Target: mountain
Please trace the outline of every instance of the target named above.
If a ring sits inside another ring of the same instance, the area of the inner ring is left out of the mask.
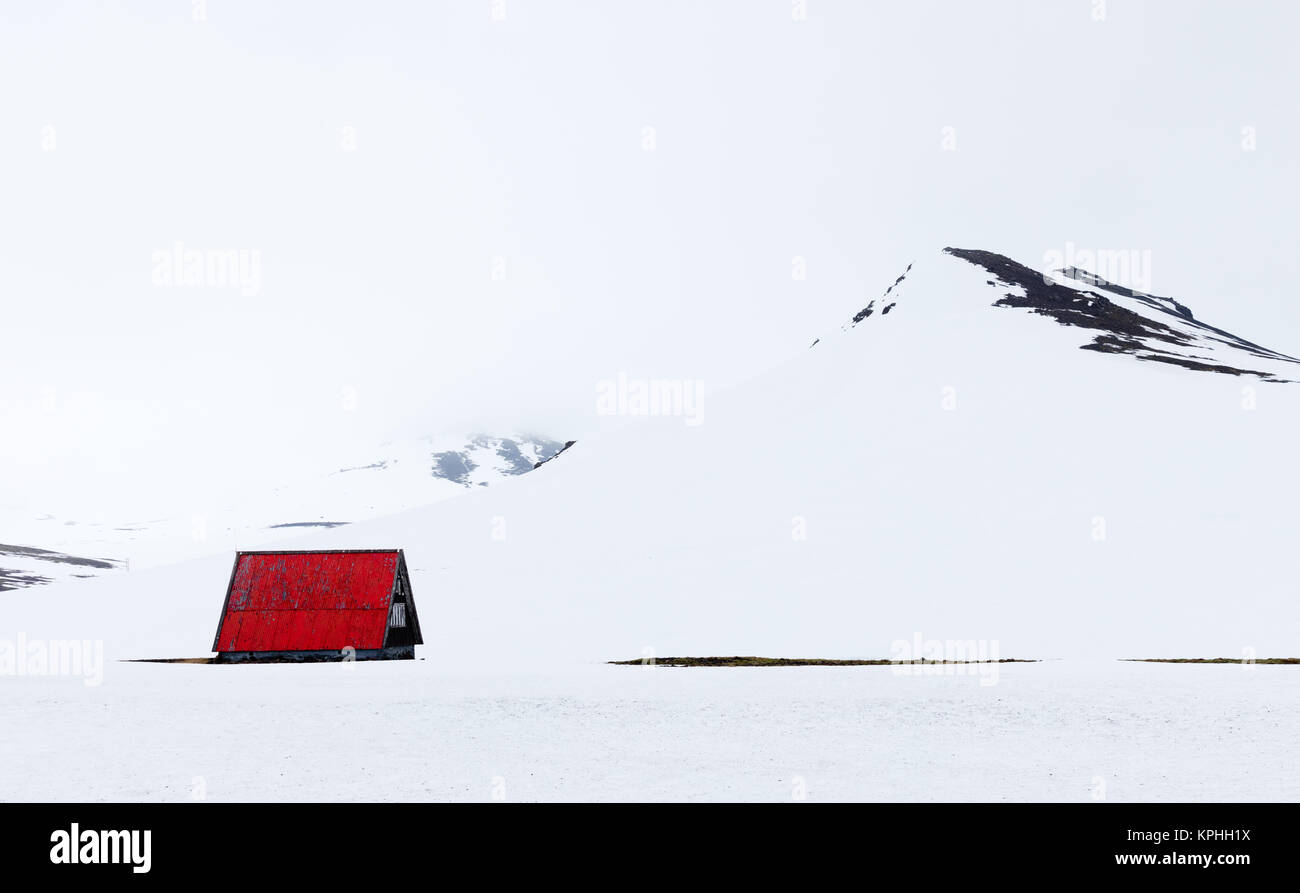
[[[181,513],[160,506],[154,519],[64,518],[12,508],[2,514],[6,537],[25,543],[21,546],[0,546],[0,589],[19,588],[138,569],[266,542],[280,542],[313,530],[330,529],[428,504],[462,494],[467,487],[485,487],[525,473],[564,449],[564,443],[527,433],[507,436],[477,434],[430,437],[389,442],[333,469],[317,469],[288,476],[284,484],[268,491],[232,495],[230,505]]]
[[[989,251],[947,248],[944,253],[964,260],[993,276],[984,282],[991,290],[993,307],[1025,310],[1063,325],[1083,329],[1082,349],[1130,356],[1143,361],[1166,363],[1194,370],[1256,377],[1265,381],[1295,383],[1295,379],[1283,376],[1300,376],[1300,360],[1263,347],[1197,320],[1189,307],[1173,299],[1152,295],[1110,282],[1090,272],[1071,267],[1041,273],[1003,256]],[[897,306],[899,294],[895,292],[911,270],[910,264],[879,300],[870,302],[842,328],[852,329],[879,309],[882,318]]]
[[[533,436],[497,437],[477,435],[458,449],[445,449],[433,453],[433,475],[466,486],[486,486],[497,478],[527,473],[565,448],[563,443]]]
[[[299,537],[293,548],[405,548],[430,659],[456,664],[563,663],[662,655],[750,654],[832,658],[889,657],[901,641],[985,642],[1005,657],[1285,656],[1294,653],[1300,618],[1290,559],[1300,484],[1290,472],[1299,399],[1294,359],[1201,323],[1186,302],[1135,292],[1075,272],[1046,277],[997,254],[953,249],[920,256],[883,296],[799,356],[713,399],[700,424],[653,417],[585,439],[508,487],[471,487],[463,498]],[[4,624],[100,637],[119,655],[157,657],[206,655],[229,568],[229,552],[222,557],[60,591],[88,612],[52,612],[36,603],[0,605]],[[92,603],[116,605],[111,617],[88,610]]]

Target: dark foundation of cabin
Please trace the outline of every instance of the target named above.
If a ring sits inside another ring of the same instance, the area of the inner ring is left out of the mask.
[[[373,660],[414,660],[414,644],[371,649],[320,650],[306,651],[220,652],[215,659],[215,663],[292,663],[366,661]]]

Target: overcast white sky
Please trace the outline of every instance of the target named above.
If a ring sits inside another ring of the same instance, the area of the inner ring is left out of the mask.
[[[72,487],[103,503],[131,490],[214,486],[230,477],[276,476],[286,457],[323,456],[399,434],[526,427],[563,439],[590,429],[597,381],[619,374],[732,384],[798,351],[881,292],[920,253],[950,244],[1001,251],[1032,265],[1071,242],[1082,248],[1150,251],[1152,290],[1177,296],[1208,321],[1281,350],[1300,353],[1300,306],[1295,302],[1300,184],[1298,13],[1287,4],[1109,0],[1099,20],[1097,0],[986,0],[980,3],[807,0],[805,21],[792,0],[265,2],[229,0],[60,4],[7,2],[0,14],[0,410],[0,502],[32,505]],[[258,251],[261,288],[157,286],[153,253],[186,249]],[[791,278],[794,257],[806,258],[807,280]]]

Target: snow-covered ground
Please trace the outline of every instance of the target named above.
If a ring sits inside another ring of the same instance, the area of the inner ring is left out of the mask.
[[[264,801],[532,800],[989,801],[1297,800],[1300,796],[1300,692],[1295,667],[1189,666],[1070,661],[1001,666],[994,686],[970,676],[905,676],[888,667],[707,669],[586,665],[536,667],[519,673],[466,673],[443,661],[357,664],[244,666],[109,664],[98,687],[70,677],[0,683],[0,714],[6,718],[5,770],[0,774],[0,800]]]

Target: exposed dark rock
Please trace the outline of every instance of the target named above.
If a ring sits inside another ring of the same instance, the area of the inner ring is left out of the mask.
[[[851,321],[851,325],[855,325],[867,318],[871,316],[874,311],[874,301],[872,301],[863,309],[854,316]]]
[[[362,470],[382,470],[388,467],[389,463],[386,459],[361,466],[357,466],[340,469],[337,473],[344,473]]]
[[[31,547],[12,545],[0,544],[0,556],[6,555],[31,557],[53,563],[102,569],[111,569],[120,563],[106,559],[87,558]]]
[[[433,453],[434,466],[434,476],[444,478],[468,486],[468,476],[478,465],[466,453],[458,451],[445,451]]]
[[[546,463],[552,460],[574,445],[577,440],[570,440],[565,442],[561,448],[552,455],[537,462],[533,466],[533,468],[537,468]]]
[[[1020,295],[1010,290],[994,302],[994,306],[1024,309],[1054,319],[1057,323],[1100,332],[1081,349],[1104,353],[1130,355],[1141,360],[1175,365],[1194,370],[1236,375],[1251,375],[1267,381],[1286,381],[1273,374],[1216,363],[1194,352],[1206,352],[1206,339],[1264,359],[1300,363],[1297,359],[1268,349],[1196,320],[1190,308],[1174,299],[1152,295],[1108,282],[1090,273],[1070,267],[1060,272],[1069,278],[1135,300],[1160,314],[1155,318],[1129,310],[1097,291],[1075,289],[1047,279],[1043,274],[1001,255],[981,250],[946,248],[944,252],[981,267],[996,277],[987,284],[1020,289]]]
[[[508,463],[508,468],[504,469],[505,473],[518,474],[532,470],[533,464],[524,458],[520,451],[518,444],[513,440],[506,438],[500,441],[496,451],[497,455]]]
[[[1113,283],[1091,273],[1074,267],[1067,267],[1060,271],[1064,276],[1120,294],[1137,299],[1148,305],[1165,312],[1172,312],[1188,320],[1195,319],[1190,309],[1173,299],[1155,296]]]
[[[270,525],[267,529],[291,528],[320,528],[331,529],[336,527],[345,526],[351,522],[323,521],[303,521],[301,522],[287,522]]]
[[[853,317],[844,327],[846,330],[853,327],[874,314],[876,301],[873,300]],[[891,295],[895,288],[903,282],[912,268],[912,264],[910,262],[907,268],[885,291],[881,300]],[[881,310],[881,316],[885,315],[896,305],[897,301],[890,303]]]
[[[38,575],[0,568],[0,592],[24,588],[29,586],[42,585],[52,582],[51,578]]]
[[[501,461],[488,463],[505,475],[518,475],[532,471],[536,466],[562,451],[566,446],[558,441],[531,435],[499,438],[488,435],[476,435],[468,443],[468,447],[477,450],[492,450]],[[433,476],[444,478],[468,487],[472,485],[469,476],[479,465],[472,456],[471,449],[463,449],[433,453]],[[530,446],[534,455],[540,456],[540,461],[534,461],[524,452]],[[487,482],[477,482],[482,486],[487,486]]]

